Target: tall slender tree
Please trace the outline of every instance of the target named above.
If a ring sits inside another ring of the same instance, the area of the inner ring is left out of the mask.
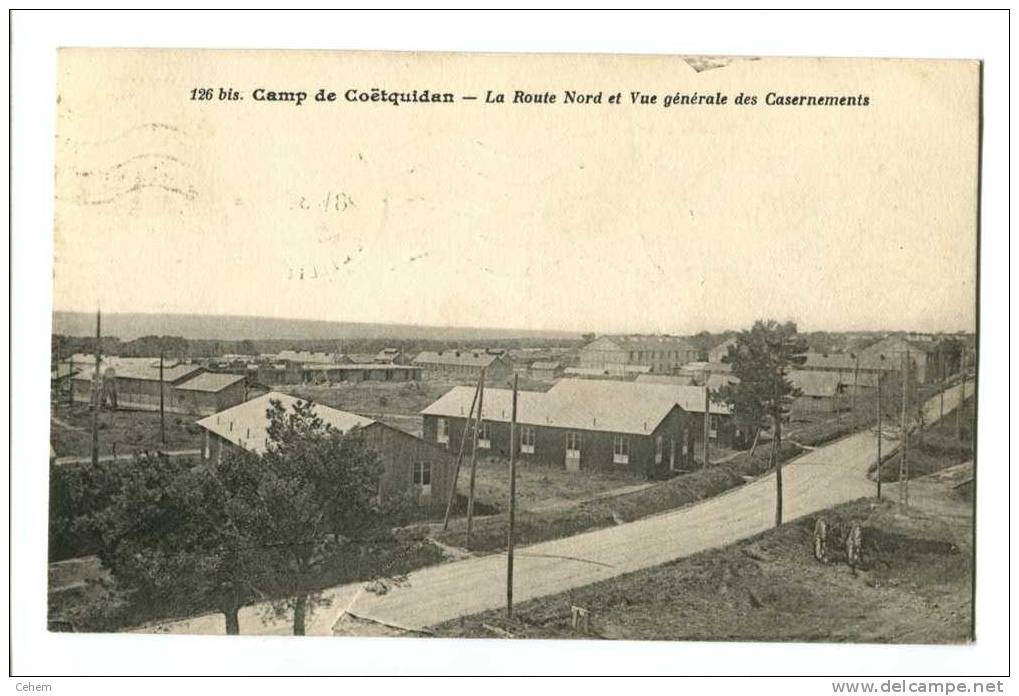
[[[728,361],[732,366],[733,382],[718,389],[713,396],[731,407],[736,417],[744,426],[756,430],[770,426],[772,430],[776,488],[776,505],[775,514],[776,526],[782,524],[783,504],[781,448],[782,424],[788,413],[793,400],[800,393],[788,379],[788,370],[804,363],[807,344],[798,334],[796,324],[792,322],[780,323],[773,320],[757,320],[750,329],[740,332],[728,350]]]
[[[372,527],[378,515],[380,466],[377,454],[368,447],[363,431],[357,428],[342,433],[316,415],[313,403],[297,401],[288,412],[279,401],[271,401],[267,414],[269,421],[266,451],[252,464],[259,472],[257,486],[249,488],[249,506],[260,509],[261,517],[253,525],[264,547],[277,549],[271,569],[279,598],[273,603],[277,614],[293,610],[293,635],[304,635],[308,611],[320,598],[314,579],[321,562],[351,538],[356,538]]]

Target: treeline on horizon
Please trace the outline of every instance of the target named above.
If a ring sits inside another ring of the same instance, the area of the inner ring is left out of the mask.
[[[231,354],[240,355],[274,354],[284,350],[375,354],[384,348],[397,348],[409,354],[415,354],[422,351],[462,348],[499,348],[508,350],[518,348],[573,348],[583,344],[582,340],[534,338],[500,339],[467,342],[451,340],[417,339],[348,339],[338,340],[316,339],[244,339],[236,340],[190,339],[177,336],[146,336],[127,341],[111,336],[103,336],[101,347],[103,354],[124,357],[156,357],[162,352],[167,356],[180,359],[214,357]],[[70,336],[54,334],[52,345],[53,354],[62,359],[76,353],[93,353],[95,349],[95,337]]]
[[[550,349],[576,349],[597,337],[593,332],[576,339],[528,337],[512,338],[495,338],[473,341],[426,339],[363,338],[337,339],[190,339],[179,336],[146,336],[127,341],[114,336],[103,336],[101,348],[104,355],[127,357],[156,357],[162,352],[168,357],[179,359],[216,357],[229,354],[244,355],[274,354],[284,350],[373,354],[385,348],[395,348],[412,355],[422,351],[464,348],[497,348],[507,350],[525,348]],[[811,351],[824,353],[831,352],[861,350],[885,336],[888,332],[819,332],[800,333]],[[54,334],[52,338],[53,360],[62,360],[76,353],[94,353],[95,337]],[[736,330],[713,333],[705,331],[686,337],[695,348],[705,353],[718,344],[737,335]]]

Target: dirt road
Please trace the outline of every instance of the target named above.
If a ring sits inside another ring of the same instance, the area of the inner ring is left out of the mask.
[[[658,565],[711,548],[721,546],[766,530],[774,524],[774,474],[770,474],[714,498],[681,509],[614,527],[521,548],[516,553],[514,597],[518,601],[561,592],[628,572]],[[366,591],[361,584],[342,586],[324,592],[331,605],[317,610],[308,621],[308,635],[329,635],[342,630],[344,614],[394,627],[417,630],[466,615],[501,606],[505,601],[505,557],[500,553],[425,568],[410,574],[404,584],[379,595]],[[853,499],[874,494],[875,485],[866,474],[876,455],[876,435],[866,430],[815,449],[783,466],[785,521],[791,520]],[[223,616],[211,615],[163,625],[150,631],[178,633],[223,633]],[[288,621],[263,622],[259,607],[249,607],[240,614],[241,633],[286,634],[291,630]],[[945,393],[946,412],[953,409],[959,398],[960,388],[957,384]],[[936,397],[927,403],[927,424],[937,420],[939,403]],[[886,441],[884,451],[891,451],[898,442]],[[967,396],[972,394],[972,384],[967,384]]]

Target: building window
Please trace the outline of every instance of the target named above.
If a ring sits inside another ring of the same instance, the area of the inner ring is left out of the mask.
[[[626,436],[616,435],[613,441],[613,463],[620,464],[628,464],[629,460],[629,440]]]
[[[535,431],[533,427],[525,426],[521,429],[520,444],[520,451],[525,454],[533,454],[535,450]]]
[[[663,438],[660,434],[656,439],[655,448],[655,464],[658,465],[662,463],[663,458],[663,454],[664,444]]]
[[[430,495],[431,489],[431,471],[430,462],[416,462],[413,466],[413,479],[414,485],[418,487],[421,495]]]
[[[449,442],[448,425],[448,421],[444,418],[437,418],[436,439],[438,443],[446,444]]]
[[[491,449],[491,435],[489,422],[485,421],[481,421],[478,433],[478,447],[482,449]]]
[[[567,433],[567,441],[566,450],[579,453],[581,449],[581,433],[572,431]]]
[[[579,432],[569,431],[566,436],[565,466],[567,471],[580,471],[581,449],[581,435]]]
[[[709,420],[709,437],[713,439],[717,439],[717,436],[719,420],[718,416],[714,414],[711,414]]]

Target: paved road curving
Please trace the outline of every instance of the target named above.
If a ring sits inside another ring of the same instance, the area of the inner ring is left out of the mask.
[[[774,474],[770,474],[714,498],[677,510],[625,524],[517,549],[514,594],[516,602],[557,593],[636,570],[657,565],[745,538],[770,528],[774,522]],[[505,605],[505,556],[497,554],[428,567],[409,574],[406,583],[380,596],[364,590],[361,583],[329,589],[325,594],[332,604],[313,613],[306,629],[309,635],[332,635],[347,611],[360,620],[377,621],[387,626],[418,630],[463,616]],[[876,456],[876,434],[865,430],[833,442],[802,455],[783,467],[785,521],[795,519],[875,492],[875,484],[866,475]],[[208,615],[145,630],[176,633],[224,633],[223,615]],[[288,634],[291,628],[288,621],[263,622],[259,607],[250,607],[241,612],[241,634]],[[946,412],[955,407],[961,390],[958,384],[945,393]],[[927,423],[933,423],[938,417],[939,401],[937,397],[927,401]],[[890,452],[899,443],[888,439],[883,451]],[[972,396],[973,388],[970,382],[965,393]]]

